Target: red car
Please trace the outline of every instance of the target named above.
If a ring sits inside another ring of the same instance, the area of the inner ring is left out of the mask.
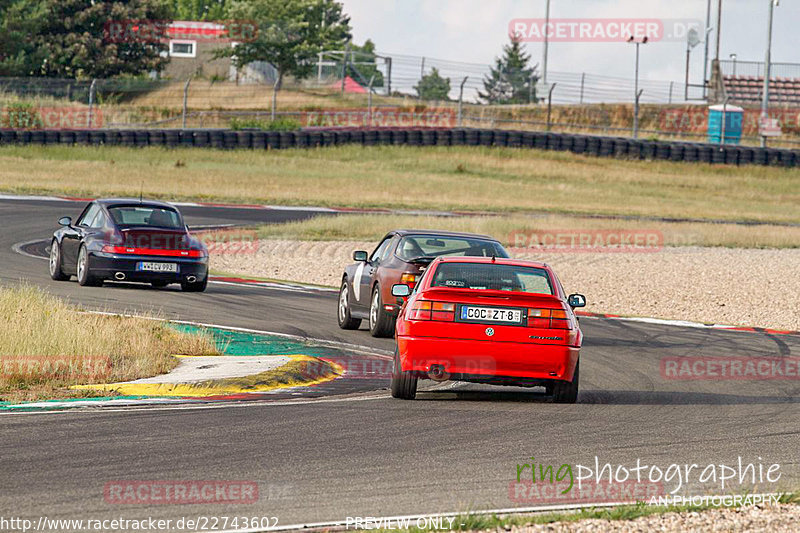
[[[396,324],[397,347],[391,386],[394,398],[411,399],[415,397],[418,379],[453,380],[497,385],[544,386],[557,403],[574,403],[577,399],[579,379],[579,356],[583,336],[572,308],[585,306],[585,296],[578,294],[566,295],[554,271],[547,264],[513,259],[473,257],[441,257],[433,261],[413,291],[406,285],[393,285],[392,293],[395,297],[406,298]]]

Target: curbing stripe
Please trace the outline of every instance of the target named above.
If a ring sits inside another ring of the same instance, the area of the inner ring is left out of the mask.
[[[287,388],[308,387],[331,381],[344,374],[344,369],[336,363],[323,359],[300,354],[288,356],[292,361],[275,369],[256,375],[263,375],[264,379],[273,381],[268,384],[249,386],[242,381],[251,376],[244,376],[240,378],[231,378],[193,383],[128,383],[77,385],[70,388],[78,390],[114,391],[126,396],[167,397],[177,397],[189,399],[227,399],[235,395],[247,395],[253,393],[262,393]],[[288,368],[292,363],[315,362],[319,361],[328,368],[316,378],[310,380],[293,368]],[[214,381],[227,383],[214,386]],[[287,381],[276,381],[285,378]]]

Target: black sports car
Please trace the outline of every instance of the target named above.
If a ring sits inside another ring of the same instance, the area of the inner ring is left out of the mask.
[[[80,285],[100,285],[106,280],[148,282],[155,287],[163,287],[171,283],[180,283],[183,291],[205,291],[208,279],[208,250],[202,242],[190,234],[179,211],[169,203],[129,199],[99,199],[89,203],[75,222],[69,217],[59,218],[60,229],[54,232],[50,255],[50,274],[53,280],[67,280],[75,274]]]
[[[365,251],[355,251],[353,255],[355,263],[346,267],[342,278],[337,315],[339,327],[343,329],[358,329],[363,319],[368,319],[370,332],[374,337],[392,337],[395,327],[395,320],[400,308],[391,292],[393,284],[405,284],[413,288],[428,265],[438,256],[470,256],[508,258],[509,254],[498,241],[491,237],[483,235],[433,230],[419,230],[402,229],[389,232],[370,255]]]

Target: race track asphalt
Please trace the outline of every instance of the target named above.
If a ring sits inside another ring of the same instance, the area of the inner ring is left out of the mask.
[[[800,404],[798,380],[722,381],[668,381],[660,376],[660,359],[669,356],[798,356],[800,337],[585,318],[580,321],[586,337],[581,357],[581,394],[576,405],[557,405],[545,400],[538,391],[465,385],[422,393],[414,403],[391,399],[385,389],[313,399],[208,407],[80,410],[48,414],[8,414],[0,416],[0,507],[4,516],[63,518],[169,518],[213,516],[277,517],[280,525],[336,520],[352,516],[383,516],[530,506],[539,502],[515,502],[508,491],[520,462],[593,466],[596,455],[602,464],[635,466],[636,461],[665,468],[671,464],[736,464],[739,456],[746,463],[780,464],[781,482],[760,484],[762,492],[800,487]],[[116,311],[156,310],[166,317],[291,334],[350,343],[384,351],[393,350],[393,339],[372,339],[365,330],[344,332],[335,325],[335,293],[304,292],[212,283],[202,295],[128,285],[85,289],[74,282],[51,282],[45,261],[12,252],[14,243],[49,238],[60,216],[78,214],[83,205],[69,202],[0,200],[0,284],[31,283],[88,308]],[[260,498],[253,504],[116,505],[105,502],[102,489],[111,480],[247,480],[259,483]],[[194,207],[183,209],[189,225],[269,223],[309,216],[314,212]]]

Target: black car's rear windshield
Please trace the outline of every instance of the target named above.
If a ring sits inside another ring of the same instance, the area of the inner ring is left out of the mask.
[[[108,210],[115,223],[120,226],[144,226],[160,228],[177,229],[183,228],[180,216],[175,210],[163,207],[142,205],[136,205],[132,206],[118,206],[110,207]]]
[[[441,263],[437,268],[431,283],[431,287],[464,288],[479,290],[496,290],[545,294],[553,295],[553,288],[547,271],[541,268],[490,263],[448,263]]]
[[[505,258],[509,257],[507,251],[497,242],[485,240],[451,236],[421,235],[406,235],[400,241],[397,248],[396,255],[403,260],[407,261],[419,258],[434,258],[440,256],[460,256],[493,257]]]

